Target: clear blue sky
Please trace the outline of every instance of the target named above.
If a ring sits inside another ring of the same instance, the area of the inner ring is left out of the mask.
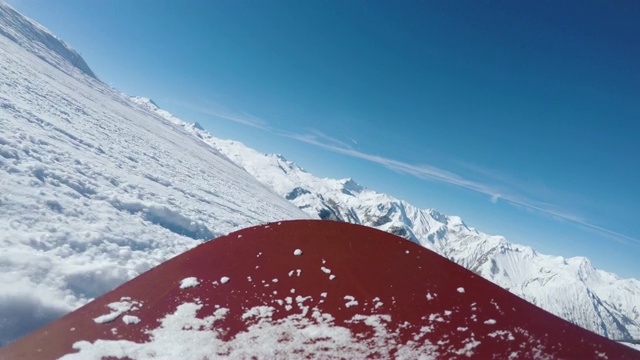
[[[163,1],[9,0],[19,11],[45,25],[79,52],[103,81],[129,94],[151,97],[162,107],[189,121],[198,121],[216,136],[238,140],[261,151],[281,153],[320,177],[352,177],[364,186],[402,198],[416,205],[462,216],[468,225],[554,255],[589,257],[597,267],[640,279],[640,191],[638,185],[640,171],[640,3],[634,1],[403,1]]]

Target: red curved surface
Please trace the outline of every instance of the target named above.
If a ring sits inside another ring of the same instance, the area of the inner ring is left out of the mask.
[[[214,314],[219,307],[228,309],[227,315],[217,321],[211,331],[221,341],[231,341],[245,332],[257,319],[245,316],[249,308],[268,305],[272,307],[271,323],[285,320],[293,314],[314,321],[312,311],[305,311],[294,301],[287,305],[287,297],[307,297],[303,305],[334,317],[331,325],[349,329],[357,340],[375,336],[374,326],[362,319],[376,314],[385,316],[386,335],[383,350],[373,353],[343,353],[347,357],[393,357],[401,355],[400,349],[430,344],[424,355],[439,358],[556,358],[605,358],[614,359],[639,358],[639,352],[573,325],[519,298],[452,262],[407,240],[373,229],[345,223],[318,221],[287,221],[245,229],[205,243],[170,260],[128,282],[81,308],[1,349],[0,359],[50,359],[77,352],[72,345],[81,339],[87,341],[124,339],[138,343],[154,341],[152,330],[159,327],[163,318],[175,312],[180,303],[200,303],[197,317],[203,319]],[[140,303],[139,309],[131,309],[107,323],[96,323],[94,319],[111,311],[107,305],[121,301],[124,296]],[[200,284],[195,287],[180,289],[181,279],[194,276]],[[141,319],[138,324],[128,324],[121,320],[127,313]],[[297,358],[296,353],[285,353],[274,347],[272,355]],[[222,276],[231,279],[223,285],[220,281]],[[322,356],[324,349],[320,347],[315,355]],[[302,250],[302,255],[293,255],[296,249]],[[287,340],[287,334],[282,334],[281,342]],[[233,354],[227,351],[216,356]]]

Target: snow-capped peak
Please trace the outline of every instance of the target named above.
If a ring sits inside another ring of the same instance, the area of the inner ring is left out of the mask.
[[[136,96],[132,96],[131,95],[130,100],[137,104],[142,106],[148,109],[148,110],[155,111],[160,109],[160,107],[151,99],[146,97]]]
[[[347,179],[340,180],[341,183],[344,190],[350,193],[358,193],[364,190],[364,187],[363,187],[356,182],[351,178],[347,178]]]
[[[262,154],[235,141],[221,140],[202,130],[191,130],[203,141],[224,154],[259,180],[311,215],[330,220],[345,221],[377,228],[404,237],[436,252],[543,308],[588,329],[617,340],[640,339],[640,281],[633,279],[620,280],[617,276],[594,268],[587,258],[565,258],[540,254],[530,247],[509,243],[504,237],[487,235],[467,226],[460,217],[445,215],[433,209],[421,210],[402,200],[364,188],[352,179],[322,179],[314,176],[280,155]],[[185,128],[190,128],[187,123],[181,122]]]
[[[512,244],[502,237],[484,234],[466,226],[460,218],[417,208],[404,201],[362,187],[350,179],[335,180],[316,177],[282,156],[262,154],[238,142],[218,139],[194,123],[185,123],[147,98],[128,98],[99,82],[81,57],[47,30],[0,1],[0,165],[4,187],[0,193],[0,233],[5,234],[0,262],[6,265],[0,276],[8,291],[0,300],[0,344],[59,316],[208,237],[276,218],[313,217],[363,224],[399,235],[433,250],[539,306],[588,329],[617,340],[640,339],[640,282],[634,279],[621,280],[614,275],[594,268],[586,259],[557,257],[540,254],[529,247]]]

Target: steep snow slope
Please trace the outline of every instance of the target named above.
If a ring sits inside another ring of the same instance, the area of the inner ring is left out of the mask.
[[[351,179],[336,180],[316,177],[279,155],[261,154],[237,142],[215,138],[196,124],[189,124],[158,108],[147,99],[137,98],[138,102],[179,125],[219,151],[223,153],[258,179],[311,215],[327,219],[350,222],[370,226],[402,236],[435,251],[537,305],[557,315],[595,332],[616,340],[640,339],[640,281],[633,279],[619,279],[616,275],[594,268],[588,260],[582,257],[566,258],[540,254],[529,247],[509,243],[504,237],[487,235],[467,226],[459,217],[444,215],[432,209],[421,210],[401,200],[364,188]]]
[[[89,69],[70,71],[81,62],[75,54],[46,30],[22,17],[0,1],[0,346],[58,317],[156,265],[206,240],[237,229],[279,219],[305,218],[309,216],[259,182],[214,149],[188,134],[180,127],[149,111],[95,79]]]
[[[363,224],[398,234],[438,252],[543,307],[582,326],[615,339],[640,338],[640,286],[638,280],[624,280],[594,268],[585,258],[566,259],[539,254],[527,247],[510,244],[503,237],[486,235],[466,226],[458,217],[446,216],[433,210],[420,210],[403,201],[361,187],[352,180],[319,179],[278,155],[262,155],[239,143],[217,139],[193,124],[186,124],[143,98],[130,99],[97,81],[88,66],[75,53],[46,30],[0,2],[0,235],[0,345],[53,319],[160,262],[212,236],[257,223],[276,219],[312,216]],[[305,211],[306,215],[247,175],[243,170],[228,161],[218,150],[258,178],[261,182]]]
[[[78,71],[95,78],[94,74],[81,56],[45,28],[34,21],[23,16],[6,4],[0,1],[0,34],[51,65],[68,74]]]
[[[0,358],[19,359],[99,359],[105,357],[151,358],[156,353],[167,359],[204,359],[208,358],[251,359],[367,359],[636,359],[640,354],[628,347],[605,339],[551,315],[421,246],[371,228],[335,221],[314,221],[296,220],[243,229],[197,247],[166,262],[67,317],[0,349]]]

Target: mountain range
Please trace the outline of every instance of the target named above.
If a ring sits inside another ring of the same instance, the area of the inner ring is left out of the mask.
[[[369,189],[350,179],[318,178],[280,155],[260,153],[238,142],[217,138],[197,124],[183,121],[145,98],[125,95],[101,82],[79,55],[46,29],[0,1],[0,220],[0,335],[0,346],[58,317],[156,265],[206,240],[244,227],[281,219],[316,218],[360,224],[396,234],[419,244],[463,266],[536,305],[578,325],[612,339],[630,341],[640,339],[640,280],[622,278],[594,267],[585,257],[566,258],[541,254],[529,247],[510,243],[504,237],[488,235],[466,225],[459,217],[446,215],[432,209],[418,209],[407,202]]]
[[[634,279],[620,279],[616,275],[595,268],[588,259],[581,257],[566,258],[541,254],[530,247],[510,243],[504,237],[488,235],[467,226],[460,217],[445,215],[433,209],[418,209],[405,201],[367,189],[351,179],[329,179],[316,177],[280,155],[262,154],[236,141],[218,139],[198,125],[184,122],[160,109],[147,99],[133,98],[136,102],[174,122],[242,167],[257,179],[310,215],[322,219],[348,222],[372,227],[398,235],[432,250],[542,308],[583,327],[610,338],[629,341],[640,338],[640,282]]]

